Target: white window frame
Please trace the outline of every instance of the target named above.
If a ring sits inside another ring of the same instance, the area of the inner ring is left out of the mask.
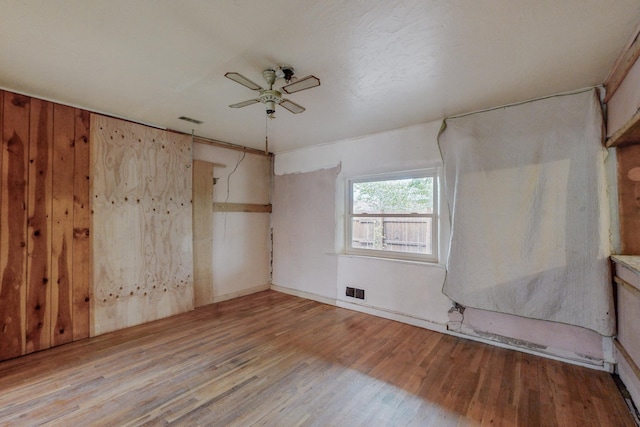
[[[357,177],[347,179],[347,183],[346,194],[347,198],[345,242],[346,253],[349,255],[357,255],[384,258],[435,263],[438,263],[438,217],[439,181],[438,170],[435,168],[411,171],[390,173]],[[353,214],[353,183],[383,181],[418,178],[429,178],[433,178],[433,212],[426,214]],[[423,254],[404,252],[385,251],[377,249],[355,248],[352,245],[352,225],[354,217],[412,217],[412,218],[423,217],[432,218],[431,224],[432,228],[431,233],[431,240],[432,254]]]

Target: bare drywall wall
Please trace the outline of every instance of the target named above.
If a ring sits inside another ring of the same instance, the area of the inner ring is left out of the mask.
[[[272,217],[273,237],[273,285],[327,298],[335,299],[336,293],[337,258],[334,253],[335,203],[335,186],[339,167],[311,172],[274,176],[273,212]]]
[[[359,304],[357,300],[345,296],[346,286],[366,289],[363,304],[415,319],[416,323],[409,319],[409,323],[416,324],[424,327],[423,322],[431,323],[430,328],[440,329],[448,320],[446,308],[450,306],[450,301],[441,291],[442,285],[446,272],[444,266],[430,265],[414,262],[407,262],[352,256],[340,256],[338,267],[338,305],[348,307],[352,304]]]
[[[191,137],[93,114],[91,118],[91,197],[93,214],[92,219],[93,297],[91,332],[92,336],[165,317],[193,309],[192,212]]]
[[[347,178],[382,173],[438,167],[441,163],[436,137],[441,125],[439,121],[310,148],[276,155],[275,162],[276,184],[286,177],[287,185],[299,186],[298,181],[314,176],[312,170],[340,165],[340,171],[331,185],[327,184],[323,192],[333,191],[333,194],[321,194],[324,199],[334,198],[336,210],[323,214],[333,220],[325,222],[325,227],[330,227],[316,233],[325,248],[332,248],[337,254],[336,276],[320,281],[310,280],[301,272],[297,281],[291,280],[287,283],[275,279],[288,274],[280,269],[296,268],[300,261],[288,265],[283,261],[274,264],[274,284],[297,291],[332,297],[338,305],[347,306],[358,304],[362,307],[377,309],[380,313],[418,324],[428,323],[438,329],[444,329],[450,302],[441,292],[445,271],[444,266],[439,264],[415,263],[340,255],[344,253],[345,188]],[[317,201],[319,194],[311,191],[301,191],[293,198],[298,206],[307,206]],[[283,193],[289,191],[289,187],[276,185],[274,192],[274,221],[276,210],[287,210],[280,203]],[[348,285],[365,289],[365,301],[345,297],[345,289]],[[292,234],[291,224],[283,223],[279,229],[274,226],[274,240],[282,239],[279,234]],[[441,211],[441,233],[448,237],[448,215],[446,210]],[[274,244],[274,260],[284,256],[280,251],[281,247]],[[314,265],[313,252],[309,250],[305,264]],[[305,244],[314,246],[314,235],[308,235]],[[446,239],[442,239],[439,245],[442,252],[446,252]],[[332,249],[326,249],[316,255],[316,259],[323,253]]]
[[[207,295],[211,303],[254,292],[268,288],[270,283],[270,217],[268,213],[245,212],[214,212],[211,206],[209,225],[212,229],[212,244],[209,264],[211,269],[209,287]],[[243,203],[263,205],[270,203],[272,162],[270,157],[201,143],[194,143],[193,155],[194,159],[212,164],[215,183],[212,197],[213,203]],[[198,236],[198,229],[193,231]]]

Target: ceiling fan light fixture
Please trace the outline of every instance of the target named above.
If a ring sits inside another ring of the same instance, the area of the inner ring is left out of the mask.
[[[269,116],[273,115],[275,112],[275,101],[271,100],[265,102],[266,108],[266,114]]]
[[[283,77],[286,83],[290,83],[293,76],[295,72],[294,68],[288,65],[283,65],[281,68],[283,75]]]

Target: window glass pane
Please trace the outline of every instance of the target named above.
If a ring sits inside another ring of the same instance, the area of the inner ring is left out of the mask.
[[[420,178],[401,179],[365,182],[354,182],[352,192],[353,214],[370,214],[383,213],[388,214],[433,213],[433,177],[424,177]]]
[[[355,249],[369,249],[394,252],[403,252],[433,255],[432,240],[432,224],[433,218],[429,217],[416,218],[400,217],[375,217],[358,217],[352,218],[352,239],[351,246]]]

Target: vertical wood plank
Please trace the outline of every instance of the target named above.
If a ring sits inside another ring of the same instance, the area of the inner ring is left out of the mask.
[[[5,185],[5,181],[3,177],[2,158],[4,147],[0,153],[0,268],[5,264],[5,250],[2,244],[2,237],[5,233],[3,224],[4,222],[3,205],[4,205],[2,196]],[[1,269],[0,271],[0,339],[4,342],[5,334],[4,325],[5,323],[4,308],[8,301],[6,303],[3,296],[3,291]],[[4,103],[5,93],[4,91],[0,91],[0,138],[4,139]],[[4,348],[0,342],[0,361],[11,356],[5,356],[5,346]],[[11,354],[7,350],[6,353]]]
[[[213,287],[213,273],[212,269],[213,259],[213,164],[205,161],[193,160],[193,234],[194,282],[194,307],[210,304],[214,302]]]
[[[73,273],[72,269],[73,251],[73,218],[74,206],[73,197],[74,175],[74,152],[75,112],[74,108],[55,104],[54,109],[53,154],[52,253],[52,328],[51,346],[56,346],[73,340],[72,307]]]
[[[74,181],[73,244],[73,310],[72,314],[73,324],[73,340],[76,340],[89,337],[90,327],[90,206],[89,198],[90,178],[89,170],[90,166],[90,151],[89,139],[90,113],[82,110],[76,110],[75,119],[75,142],[74,146],[75,154]]]
[[[25,348],[26,260],[26,243],[27,165],[29,133],[29,97],[6,93],[3,100],[2,159],[1,173],[0,256],[0,360],[24,354]]]
[[[31,98],[30,105],[30,122],[28,180],[28,193],[27,288],[26,315],[26,354],[50,347],[50,309],[51,283],[50,279],[51,267],[51,197],[52,173],[51,169],[53,133],[53,103]]]

